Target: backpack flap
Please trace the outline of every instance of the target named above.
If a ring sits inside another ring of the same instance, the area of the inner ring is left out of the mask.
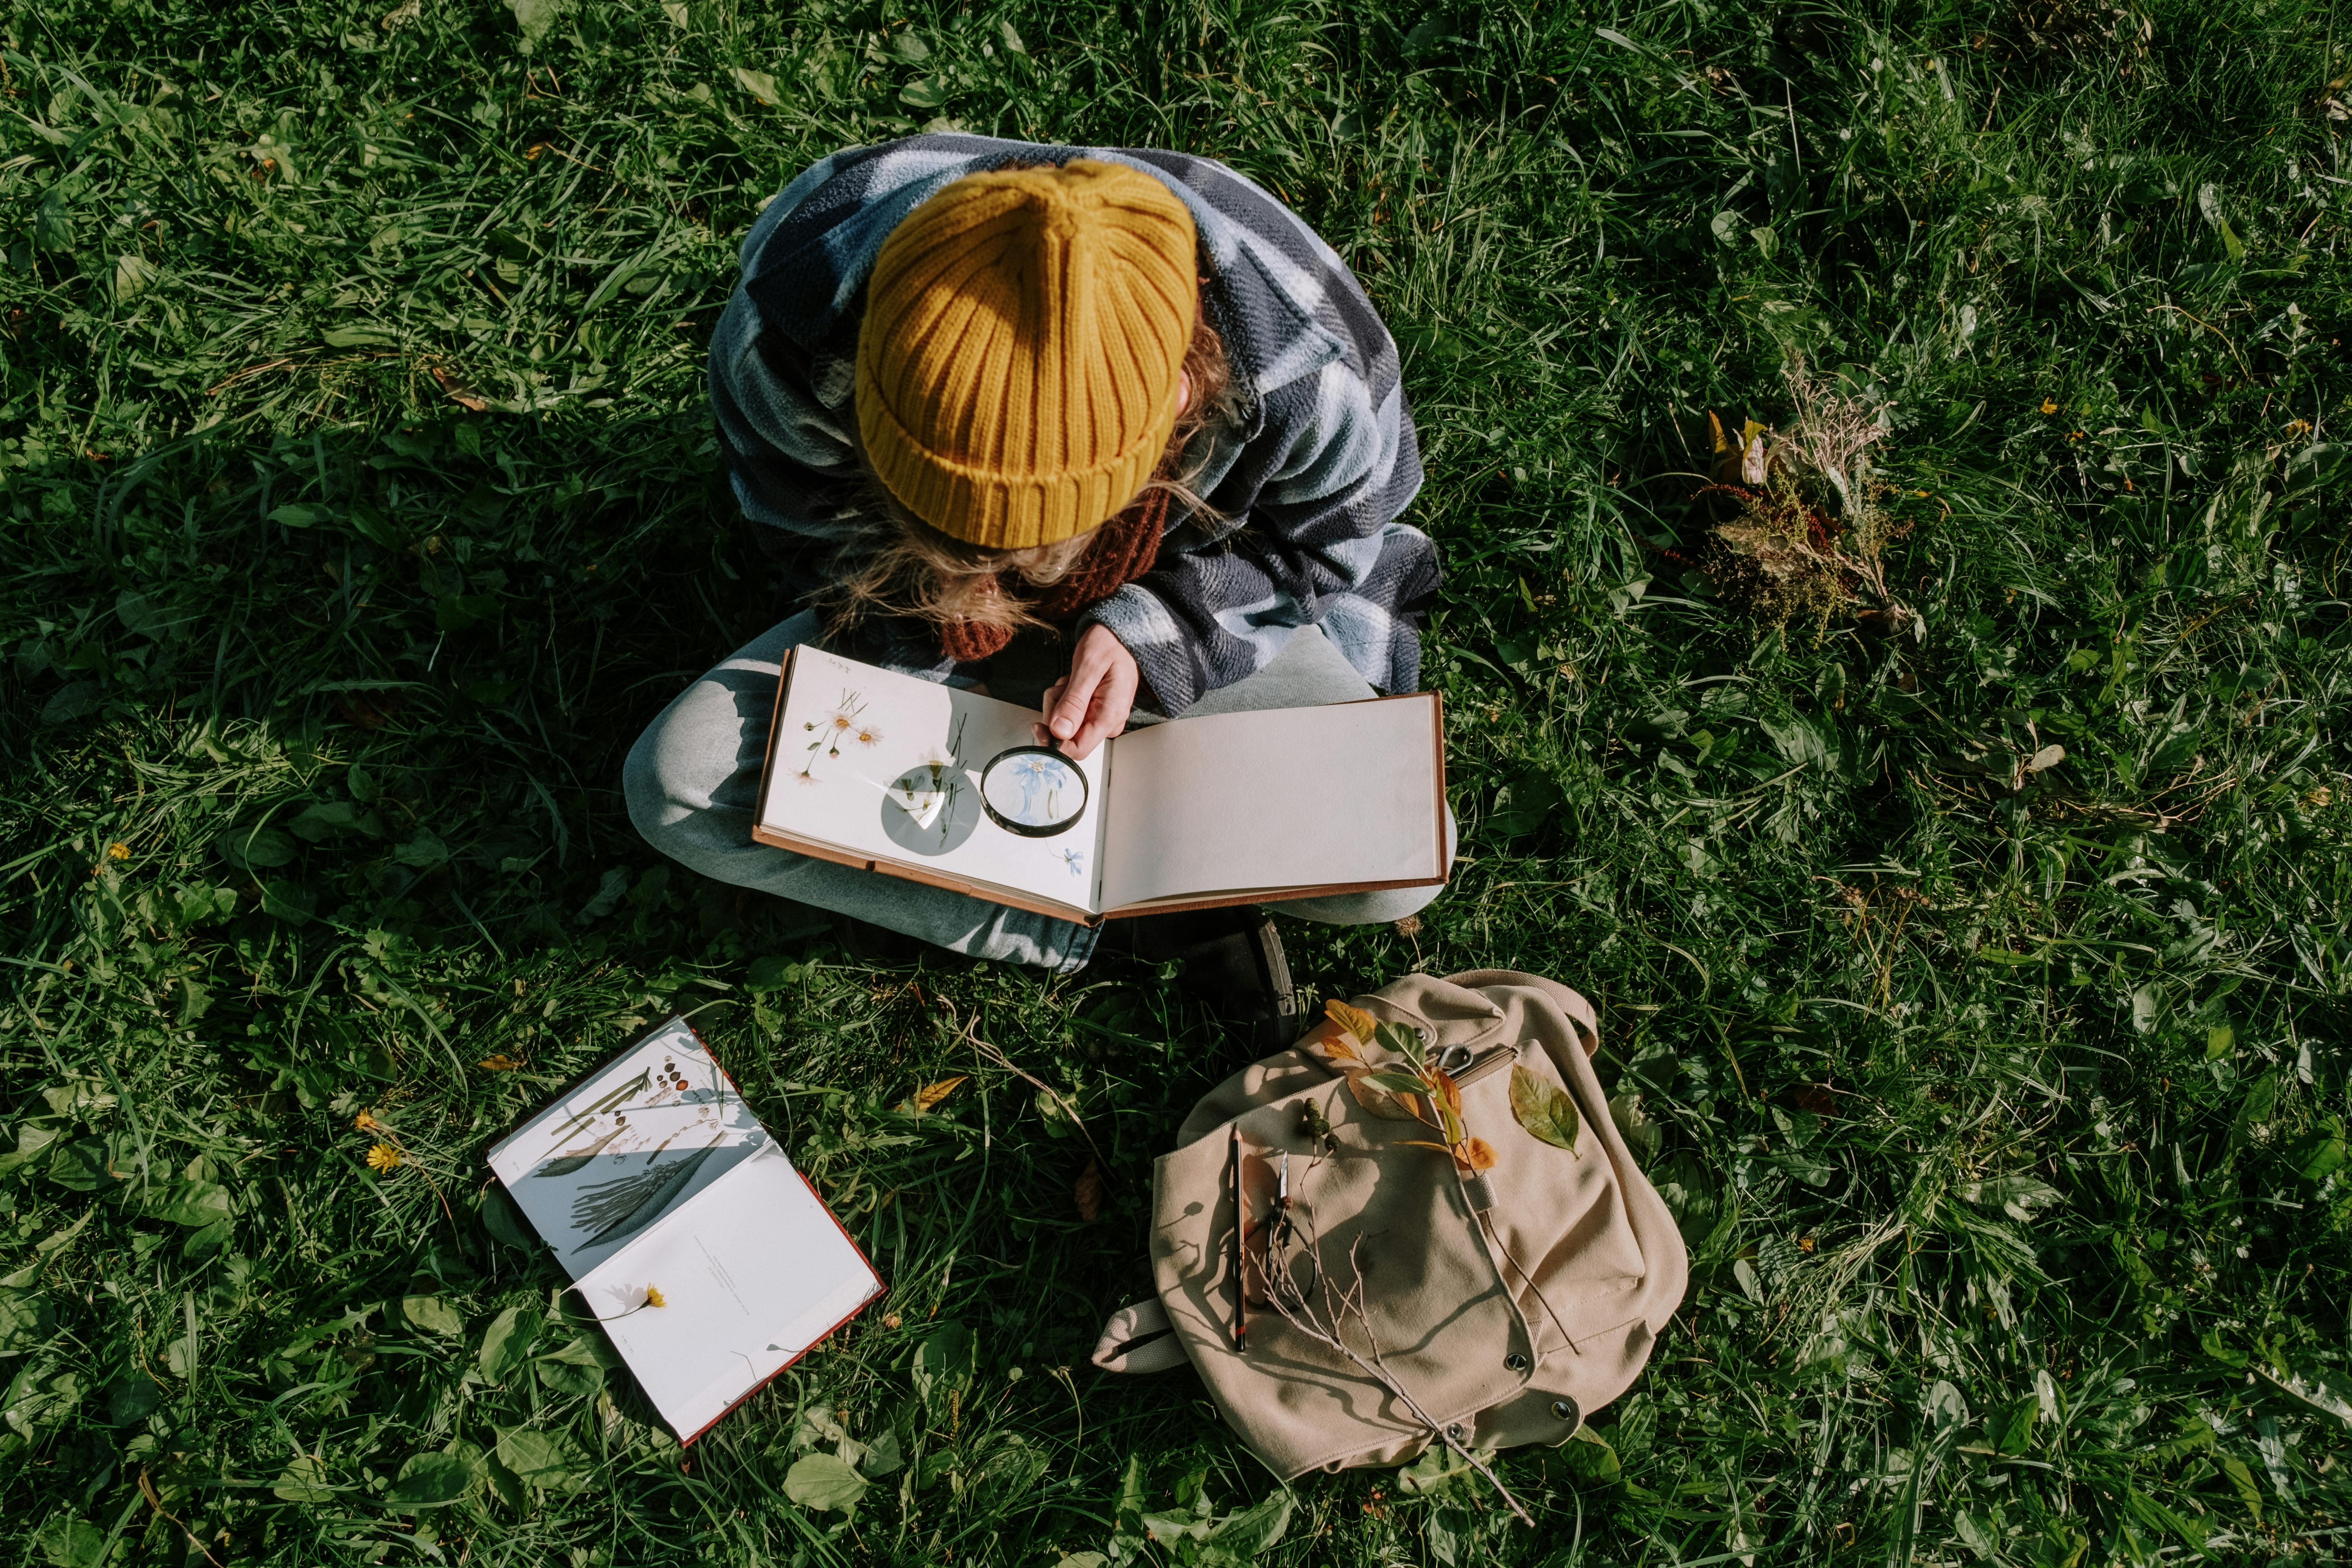
[[[1687,1287],[1687,1254],[1679,1229],[1618,1131],[1590,1057],[1598,1046],[1590,1006],[1580,994],[1542,977],[1506,972],[1479,972],[1453,978],[1494,1001],[1506,1016],[1497,1034],[1519,1046],[1511,1068],[1464,1085],[1464,1121],[1493,1144],[1496,1163],[1485,1177],[1494,1198],[1481,1226],[1538,1348],[1526,1392],[1481,1413],[1472,1426],[1471,1444],[1493,1447],[1563,1442],[1587,1416],[1622,1394],[1638,1374]],[[1563,1094],[1574,1112],[1571,1150],[1559,1149],[1529,1128],[1532,1120],[1558,1137],[1569,1122],[1549,1096]]]
[[[1447,1155],[1391,1145],[1412,1123],[1380,1122],[1357,1106],[1345,1080],[1328,1077],[1318,1087],[1262,1105],[1235,1119],[1247,1226],[1236,1235],[1234,1138],[1223,1128],[1161,1158],[1155,1171],[1154,1277],[1167,1317],[1221,1411],[1265,1463],[1286,1480],[1310,1469],[1411,1456],[1431,1440],[1431,1424],[1458,1424],[1520,1391],[1534,1351],[1524,1321],[1488,1257]],[[1286,1235],[1275,1203],[1286,1153],[1293,1201]],[[1246,1318],[1247,1349],[1235,1348],[1235,1326]]]
[[[1493,1156],[1484,1172],[1465,1171],[1408,1100],[1366,1079],[1407,1064],[1393,1044],[1359,1040],[1331,1022],[1219,1087],[1188,1118],[1185,1142],[1156,1166],[1153,1265],[1164,1320],[1231,1424],[1277,1475],[1411,1459],[1440,1431],[1469,1447],[1560,1442],[1635,1377],[1685,1287],[1686,1258],[1678,1230],[1617,1132],[1588,1057],[1598,1043],[1584,999],[1548,980],[1507,972],[1479,972],[1448,980],[1412,975],[1357,1004],[1381,1021],[1412,1029],[1424,1060],[1444,1065],[1459,1098],[1461,1131]],[[1166,1339],[1120,1353],[1144,1325],[1140,1317],[1107,1339],[1097,1361],[1118,1371],[1173,1363]],[[1235,1325],[1246,1317],[1247,1348],[1235,1346]]]

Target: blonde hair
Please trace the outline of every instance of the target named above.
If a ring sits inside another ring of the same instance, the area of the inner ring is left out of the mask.
[[[831,636],[845,633],[869,615],[1010,633],[1024,626],[1045,626],[1018,588],[1046,589],[1075,570],[1110,525],[1055,543],[1014,549],[992,549],[962,542],[921,521],[884,486],[860,445],[857,454],[866,486],[859,500],[860,523],[835,557],[842,569],[815,599]],[[1190,381],[1191,395],[1145,492],[1160,489],[1192,513],[1213,515],[1213,510],[1189,487],[1198,471],[1183,472],[1182,457],[1193,436],[1231,416],[1234,392],[1230,364],[1221,338],[1201,309],[1181,368]]]

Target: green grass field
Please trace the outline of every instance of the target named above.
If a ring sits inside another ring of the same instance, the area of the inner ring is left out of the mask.
[[[2352,16],[2311,0],[1799,5],[871,4],[17,0],[0,24],[0,645],[5,645],[0,964],[0,1555],[31,1564],[716,1564],[2319,1563],[2352,1552],[2352,1170],[2345,1166],[2352,898],[2346,466]],[[1340,996],[1411,972],[1513,965],[1569,980],[1601,1008],[1603,1081],[1638,1095],[1693,1255],[1694,1289],[1643,1379],[1571,1449],[1499,1461],[1539,1528],[1515,1525],[1473,1477],[1362,1473],[1278,1488],[1218,1423],[1188,1375],[1109,1381],[1085,1366],[1101,1317],[1143,1289],[1151,1159],[1236,1056],[1164,974],[1108,960],[1079,977],[860,969],[806,916],[658,863],[626,823],[618,768],[641,725],[770,612],[703,406],[701,353],[758,204],[820,153],[941,121],[1009,136],[1181,147],[1224,157],[1294,204],[1352,264],[1402,341],[1431,477],[1415,510],[1451,574],[1424,644],[1447,710],[1464,863],[1416,930],[1293,928],[1294,964]],[[684,1456],[567,1310],[555,1268],[485,1194],[481,1152],[525,1110],[672,1008],[688,1012],[891,1280],[889,1296]],[[1696,573],[1705,408],[1785,422],[1790,359],[1888,409],[1889,588],[1919,621],[1890,637],[1843,616],[1759,626]],[[407,1163],[372,1173],[362,1110],[394,1128]],[[787,1476],[808,1453],[838,1458],[829,1496]],[[968,1080],[919,1119],[894,1108],[957,1074]]]

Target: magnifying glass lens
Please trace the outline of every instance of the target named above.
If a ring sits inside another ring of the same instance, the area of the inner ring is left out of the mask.
[[[1050,837],[1074,826],[1086,810],[1089,787],[1086,775],[1054,746],[1014,747],[998,754],[983,770],[979,785],[982,802],[991,818],[1006,830],[1024,837]]]

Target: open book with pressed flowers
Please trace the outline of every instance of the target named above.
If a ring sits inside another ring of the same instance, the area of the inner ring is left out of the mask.
[[[981,779],[1000,753],[1031,746],[1038,710],[872,667],[803,646],[783,666],[752,831],[755,841],[1087,924],[1108,918],[1443,883],[1449,872],[1441,707],[1434,692],[1317,707],[1183,717],[1128,731],[1081,761],[1034,752],[1026,758],[1042,806],[1057,783],[1083,804],[1066,827],[1047,837],[1009,828],[999,819],[1023,804],[1013,792],[995,813],[982,804]]]
[[[571,1089],[490,1151],[489,1166],[559,1260],[662,1416],[688,1442],[880,1293],[883,1284],[848,1235],[764,1129],[684,1018],[674,1017]]]

